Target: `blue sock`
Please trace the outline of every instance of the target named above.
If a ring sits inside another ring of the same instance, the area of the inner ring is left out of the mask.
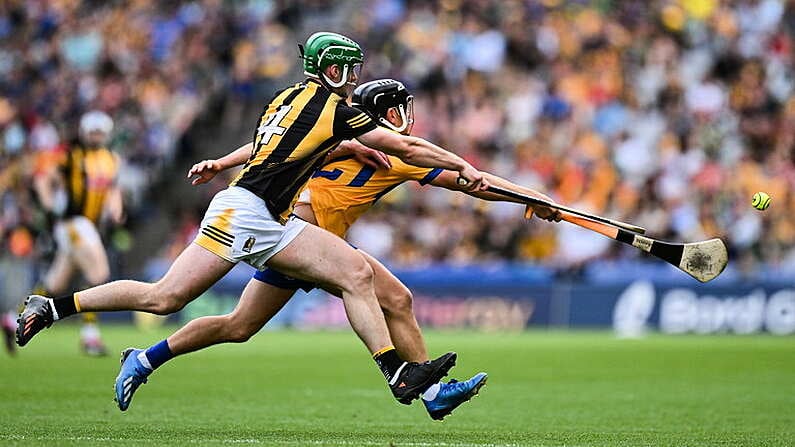
[[[171,351],[166,340],[165,339],[150,347],[143,353],[148,361],[149,365],[144,366],[151,366],[152,371],[174,357],[174,355]]]

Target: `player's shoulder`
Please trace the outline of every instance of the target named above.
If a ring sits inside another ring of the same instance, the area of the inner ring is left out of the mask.
[[[334,122],[335,130],[339,132],[345,139],[356,138],[367,132],[374,130],[377,126],[370,116],[361,110],[346,104],[345,101],[341,101],[336,105]]]
[[[360,109],[348,104],[344,99],[335,94],[332,94],[337,97],[333,100],[337,101],[336,108],[337,114],[341,116],[350,117],[361,117],[359,116],[370,117],[365,112]]]
[[[316,85],[308,80],[297,82],[275,91],[272,95],[266,102],[266,104],[292,102],[300,93],[305,91],[308,89],[316,90]],[[318,90],[326,90],[322,88]]]

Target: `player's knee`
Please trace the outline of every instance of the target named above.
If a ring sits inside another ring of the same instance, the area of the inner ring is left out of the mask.
[[[146,299],[146,307],[152,313],[160,315],[167,315],[177,312],[183,308],[187,303],[185,296],[183,291],[176,287],[172,287],[163,283],[159,282],[152,285]]]
[[[358,292],[372,287],[374,272],[371,266],[362,258],[360,262],[354,263],[347,268],[347,289]]]
[[[162,300],[160,301],[154,301],[147,306],[147,310],[152,313],[158,315],[169,315],[174,313],[180,310],[184,307],[175,302],[171,301]]]
[[[233,314],[227,316],[225,324],[227,336],[225,341],[233,343],[243,343],[247,341],[259,330],[261,326],[250,321],[240,318]]]
[[[234,327],[229,330],[227,338],[227,342],[236,343],[243,343],[248,341],[256,332],[251,330],[247,327]]]
[[[413,296],[410,290],[404,286],[403,286],[390,292],[383,297],[379,296],[381,306],[384,313],[390,316],[396,316],[410,314],[413,312]]]

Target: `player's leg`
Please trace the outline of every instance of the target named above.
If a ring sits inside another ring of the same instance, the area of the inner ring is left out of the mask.
[[[244,342],[261,329],[284,305],[295,291],[280,288],[252,279],[247,285],[236,308],[230,314],[219,316],[210,316],[194,319],[167,338],[145,349],[128,349],[123,352],[121,369],[116,381],[116,400],[121,410],[125,411],[129,406],[137,386],[129,386],[132,382],[145,383],[149,375],[157,368],[176,356],[205,348],[215,344],[230,342]]]
[[[220,343],[241,343],[246,341],[260,330],[274,315],[280,311],[296,291],[275,287],[252,278],[246,286],[236,307],[231,313],[220,316],[211,316],[198,318],[190,322],[166,339],[171,352],[175,356],[199,350]]]
[[[362,255],[341,239],[313,225],[308,225],[289,245],[269,259],[268,266],[287,275],[312,281],[324,286],[340,290],[347,315],[354,330],[370,351],[374,353],[392,344],[383,316],[373,289],[373,271]]]
[[[34,295],[27,300],[17,331],[17,343],[23,347],[35,334],[55,321],[80,312],[132,310],[143,311],[163,315],[175,312],[197,297],[228,272],[235,265],[193,242],[177,258],[163,278],[155,283],[150,283],[128,280],[115,281],[66,296],[52,299]]]
[[[424,340],[413,313],[411,293],[386,267],[373,257],[359,250],[373,269],[374,275],[374,289],[387,325],[390,336],[399,355],[405,360],[411,362],[426,362],[428,358]],[[312,283],[291,278],[272,269],[268,269],[256,273],[254,278],[272,286],[274,290],[289,290],[290,295],[299,288],[309,291],[317,286]],[[332,295],[342,298],[342,292],[326,284],[323,288]]]
[[[404,358],[419,362],[426,361],[428,357],[424,339],[413,310],[413,300],[410,290],[381,263],[376,259],[365,252],[360,250],[370,264],[374,271],[374,281],[376,292],[386,320],[392,338],[398,351]],[[431,418],[439,421],[451,413],[459,406],[472,398],[486,382],[487,374],[482,372],[463,382],[452,380],[448,383],[438,382],[427,389],[422,395],[422,401]]]
[[[75,264],[89,286],[95,286],[107,282],[110,277],[110,269],[106,251],[102,243],[101,238],[93,223],[86,218],[79,217],[72,220],[81,238],[73,246],[71,254]],[[98,325],[98,315],[94,312],[86,312],[81,314],[83,319],[83,325],[81,329],[81,348],[86,354],[99,356],[107,355],[107,349],[102,341]]]
[[[54,294],[59,295],[66,291],[76,270],[81,270],[83,277],[92,286],[108,281],[109,273],[108,262],[98,233],[92,223],[84,218],[75,217],[58,223],[55,229],[55,237],[59,246],[52,264],[44,277],[43,286],[39,286],[34,293],[44,295]],[[97,323],[97,317],[95,313],[84,313],[80,339],[81,350],[89,355],[107,355],[107,349],[102,341]]]
[[[26,292],[33,282],[33,269],[32,260],[16,256],[8,251],[0,252],[0,326],[2,330],[6,350],[13,355],[16,351],[15,336],[17,312],[19,303],[15,298]]]
[[[368,262],[373,270],[375,291],[393,342],[401,357],[408,361],[423,362],[428,360],[426,345],[414,314],[412,296],[410,290],[381,263],[375,258],[363,251],[359,250]]]
[[[373,270],[362,255],[337,236],[312,225],[307,226],[286,246],[268,260],[268,266],[287,275],[316,283],[340,291],[349,321],[354,330],[370,351],[398,400],[407,404],[422,392],[445,375],[455,362],[456,354],[449,353],[431,362],[423,364],[407,363],[399,355],[392,344],[384,318],[376,297],[373,284]]]
[[[84,278],[90,286],[96,286],[107,282],[110,276],[110,269],[106,251],[102,243],[101,238],[95,226],[87,218],[76,218],[74,224],[76,226],[80,236],[80,240],[74,244],[71,254],[75,264]]]
[[[68,252],[61,248],[57,249],[53,262],[45,275],[43,280],[44,294],[59,294],[64,293],[68,286],[75,269],[74,263]]]
[[[51,294],[60,294],[66,291],[75,269],[75,265],[71,256],[72,246],[74,240],[78,239],[78,235],[71,225],[69,220],[63,220],[55,223],[53,230],[53,237],[57,247],[53,261],[48,270],[45,274],[40,284],[37,285],[34,293],[46,295]]]
[[[195,243],[191,243],[177,258],[164,276],[155,283],[150,283],[128,280],[116,281],[88,289],[75,294],[82,312],[91,311],[137,310],[162,315],[170,314],[178,311],[205,291],[227,273],[235,264],[220,257]]]

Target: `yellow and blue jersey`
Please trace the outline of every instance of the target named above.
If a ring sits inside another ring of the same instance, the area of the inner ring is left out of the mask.
[[[314,173],[308,184],[311,205],[319,226],[343,238],[351,225],[380,198],[394,188],[407,181],[417,181],[423,185],[430,183],[443,171],[438,168],[427,168],[412,166],[393,156],[389,156],[392,165],[390,169],[377,169],[364,165],[349,155],[332,160]]]

